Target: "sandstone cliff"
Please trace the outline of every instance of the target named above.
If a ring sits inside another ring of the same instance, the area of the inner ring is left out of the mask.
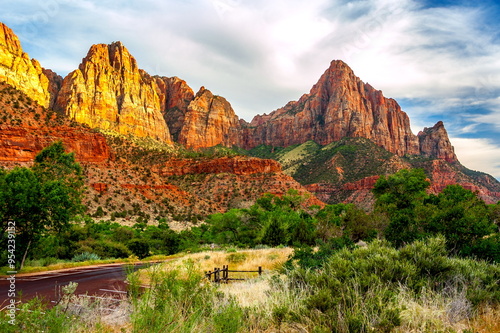
[[[220,145],[227,146],[240,145],[240,124],[239,120],[228,101],[222,97],[213,95],[210,91],[202,87],[188,107],[185,116],[183,125],[179,137],[179,142],[189,148],[198,149],[196,148],[209,147]]]
[[[24,92],[41,105],[45,107],[49,107],[50,101],[49,80],[45,75],[38,61],[29,58],[27,54],[23,52],[19,39],[10,28],[0,22],[0,80]]]
[[[418,134],[419,143],[420,147],[420,155],[427,157],[441,159],[451,163],[458,162],[458,160],[454,152],[454,149],[450,141],[446,130],[442,121],[440,121],[431,128],[426,128]]]
[[[260,173],[281,173],[281,167],[279,163],[273,160],[243,157],[224,157],[218,158],[204,160],[182,159],[171,159],[167,162],[161,165],[155,166],[152,170],[163,176],[183,175],[192,174],[206,174],[229,173],[237,175],[250,175]]]
[[[290,145],[303,143],[312,140],[322,145],[337,141],[344,137],[363,137],[371,140],[378,145],[398,155],[413,154],[419,154],[419,145],[417,137],[411,132],[409,118],[401,109],[397,102],[392,99],[385,98],[380,91],[361,81],[343,61],[332,61],[330,68],[324,73],[316,85],[314,85],[309,94],[304,95],[296,102],[292,102],[268,115],[256,116],[250,124],[249,137],[244,141],[245,148],[251,148],[262,144],[285,147]]]
[[[7,166],[20,163],[31,163],[39,152],[44,148],[56,141],[61,140],[69,152],[74,152],[77,161],[87,163],[104,163],[109,161],[111,157],[111,153],[107,144],[104,136],[98,133],[93,133],[87,130],[81,128],[66,126],[60,126],[48,128],[38,127],[30,127],[6,126],[0,125],[0,164]]]
[[[128,134],[140,137],[148,137],[168,143],[172,142],[168,128],[161,113],[160,97],[155,79],[142,70],[138,68],[136,60],[119,41],[108,45],[103,44],[93,45],[77,70],[68,74],[64,80],[56,102],[56,108],[65,112],[69,118],[101,130],[123,134]]]

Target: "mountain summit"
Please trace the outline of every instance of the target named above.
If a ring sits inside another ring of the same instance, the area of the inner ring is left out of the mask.
[[[457,161],[445,130],[440,131],[440,135],[430,135],[427,129],[421,140],[411,132],[409,117],[400,107],[395,100],[384,97],[381,91],[375,89],[370,85],[361,81],[347,64],[339,60],[334,60],[309,93],[304,95],[297,101],[289,103],[284,107],[273,112],[268,115],[256,116],[250,124],[251,129],[246,148],[253,148],[261,144],[284,147],[296,144],[300,144],[311,140],[323,145],[338,141],[345,137],[361,137],[366,138],[389,151],[400,156],[409,155],[422,155],[439,158],[444,155],[450,160]]]

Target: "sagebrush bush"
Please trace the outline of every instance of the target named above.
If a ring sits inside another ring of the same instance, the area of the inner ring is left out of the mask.
[[[296,268],[289,272],[291,286],[298,288],[309,288],[314,291],[304,301],[309,312],[304,316],[313,319],[318,329],[340,332],[367,332],[374,329],[380,332],[388,332],[402,324],[401,315],[404,309],[400,306],[400,296],[404,290],[405,294],[412,293],[415,297],[424,292],[429,292],[442,298],[450,300],[449,304],[454,304],[446,310],[449,318],[463,318],[471,315],[473,306],[487,302],[500,302],[500,291],[497,284],[500,279],[500,269],[498,265],[467,259],[447,258],[445,239],[441,236],[424,241],[417,241],[398,250],[381,241],[374,241],[366,247],[352,250],[344,249],[335,253],[328,259],[320,270]]]
[[[72,260],[74,262],[94,261],[96,261],[101,259],[97,254],[89,252],[85,252],[78,254],[73,257]]]

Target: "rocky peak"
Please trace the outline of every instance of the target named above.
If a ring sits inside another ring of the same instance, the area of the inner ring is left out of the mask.
[[[433,127],[429,128],[424,128],[424,130],[418,133],[419,144],[420,148],[420,154],[427,157],[441,159],[451,163],[458,162],[457,158],[454,151],[454,147],[452,146],[450,141],[446,130],[442,121],[438,121]]]
[[[108,45],[104,44],[93,45],[77,70],[68,74],[64,80],[56,102],[56,107],[64,112],[71,118],[77,121],[103,130],[120,134],[130,134],[139,137],[148,137],[168,143],[172,143],[169,131],[161,112],[162,108],[159,93],[159,89],[154,78],[138,68],[136,60],[119,41]]]
[[[43,72],[42,68],[36,60],[30,58],[22,49],[20,41],[13,31],[4,24],[0,22],[0,80],[20,90],[36,101],[41,105],[45,107],[49,107],[50,102],[49,81]]]
[[[367,138],[388,150],[399,155],[412,154],[419,154],[418,138],[411,132],[409,119],[407,115],[394,100],[385,98],[382,92],[361,81],[343,61],[334,60],[309,93],[304,95],[296,102],[290,102],[286,106],[267,115],[254,118],[250,124],[255,127],[251,132],[246,148],[251,148],[261,144],[266,144],[276,146],[286,146],[303,143],[312,140],[323,145],[339,140],[344,137],[362,137]]]
[[[240,144],[240,135],[241,135],[239,118],[236,115],[229,102],[224,98],[213,94],[202,86],[188,106],[182,129],[179,136],[179,142],[189,148],[194,148],[211,147],[217,145],[231,146]]]
[[[4,24],[0,22],[0,45],[4,50],[16,55],[20,56],[23,52],[22,49],[21,44],[18,38],[11,29]]]
[[[62,86],[63,80],[63,78],[59,75],[53,71],[49,69],[42,68],[42,71],[49,81],[48,89],[50,96],[50,101],[49,106],[50,108],[54,108],[60,90]]]

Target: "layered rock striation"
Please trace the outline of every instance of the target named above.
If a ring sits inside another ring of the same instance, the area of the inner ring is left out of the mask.
[[[281,173],[281,165],[276,161],[268,159],[263,159],[243,157],[224,157],[207,160],[183,159],[172,159],[165,163],[154,168],[154,171],[162,176],[178,176],[190,174],[208,174],[229,173],[237,175],[249,175],[263,173],[271,174],[272,173]]]
[[[68,151],[75,153],[76,160],[80,162],[97,164],[106,163],[112,158],[112,154],[104,136],[98,133],[94,133],[81,128],[66,126],[60,126],[48,128],[38,127],[26,127],[2,126],[0,133],[0,164],[5,165],[31,163],[39,152],[44,148],[56,141],[62,141]]]

